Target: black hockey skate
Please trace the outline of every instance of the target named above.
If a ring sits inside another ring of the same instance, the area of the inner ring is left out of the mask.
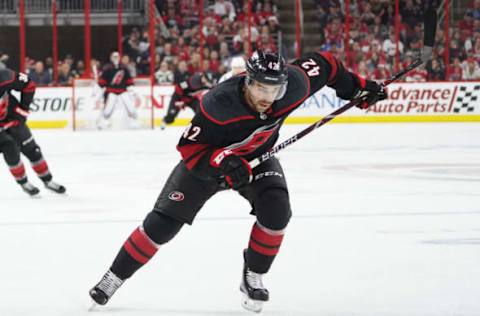
[[[31,196],[35,196],[36,195],[40,192],[38,188],[33,185],[29,182],[28,181],[19,185],[21,186],[21,187],[23,191],[27,193]]]
[[[105,305],[116,291],[123,283],[123,280],[117,277],[114,273],[109,270],[102,278],[98,284],[89,291],[90,296],[97,304],[101,305]]]
[[[44,182],[46,188],[57,193],[62,194],[66,192],[66,188],[64,186],[57,183],[53,181],[46,181],[48,182]]]
[[[242,281],[240,287],[240,291],[244,294],[241,302],[243,307],[247,310],[257,313],[261,312],[263,305],[263,303],[269,300],[269,293],[267,289],[263,286],[262,279],[263,274],[256,273],[248,269],[246,262],[247,251],[244,249],[244,264],[242,276]]]

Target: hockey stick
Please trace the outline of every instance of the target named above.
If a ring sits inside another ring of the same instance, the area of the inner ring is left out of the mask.
[[[432,4],[433,0],[431,0],[424,16],[424,46],[422,51],[416,59],[408,66],[383,82],[383,86],[387,86],[396,81],[412,70],[426,62],[431,58],[434,44],[437,22],[437,16],[436,11]],[[314,130],[327,123],[336,117],[365,100],[368,95],[366,95],[353,100],[305,129],[277,145],[269,151],[254,159],[249,162],[251,168],[254,168],[265,161],[273,157],[277,153],[305,136]]]

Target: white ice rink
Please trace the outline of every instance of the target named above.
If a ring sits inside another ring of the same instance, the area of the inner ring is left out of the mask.
[[[480,316],[480,127],[478,123],[418,124],[327,124],[280,154],[289,185],[294,213],[277,260],[264,280],[271,293],[271,300],[264,308],[263,315],[369,316]],[[129,316],[189,316],[250,315],[240,307],[239,283],[242,264],[242,250],[247,243],[253,219],[249,214],[249,205],[233,192],[220,193],[207,203],[192,227],[185,227],[173,241],[161,248],[152,261],[124,284],[107,306],[91,312],[87,292],[107,269],[125,239],[151,209],[170,171],[180,158],[174,147],[183,129],[171,128],[164,131],[79,132],[35,130],[34,134],[42,148],[56,180],[67,186],[68,196],[59,196],[41,189],[41,198],[31,199],[16,185],[2,160],[0,166],[0,316],[108,315]],[[284,126],[281,139],[285,139],[306,126]],[[30,180],[41,185],[28,166]]]

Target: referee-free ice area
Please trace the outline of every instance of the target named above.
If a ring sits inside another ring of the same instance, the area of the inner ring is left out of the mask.
[[[280,252],[270,272],[263,280],[271,294],[271,300],[264,307],[263,315],[371,316],[480,316],[480,127],[478,123],[418,124],[328,124],[278,154],[283,164],[290,190],[293,215]],[[50,130],[34,130],[34,135],[41,146],[56,180],[68,187],[68,195],[60,196],[42,189],[40,198],[30,198],[15,184],[4,163],[0,162],[0,316],[108,315],[129,316],[186,316],[249,315],[240,305],[239,283],[242,265],[242,249],[247,245],[253,220],[248,203],[234,192],[221,192],[207,203],[191,227],[185,226],[175,239],[161,248],[155,257],[117,292],[108,305],[89,312],[90,303],[87,293],[108,268],[125,239],[151,209],[171,170],[180,158],[175,146],[184,128],[171,127],[164,130],[77,132]],[[288,126],[282,129],[281,139],[285,139],[306,126]],[[28,168],[30,179],[39,186],[39,181]]]

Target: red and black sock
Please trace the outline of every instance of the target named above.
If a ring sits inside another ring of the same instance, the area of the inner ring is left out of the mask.
[[[262,226],[258,222],[253,225],[250,237],[249,245],[247,253],[247,265],[250,270],[257,273],[266,273],[270,268],[280,248],[284,235],[284,230],[271,230]]]
[[[137,227],[125,242],[119,252],[112,265],[110,270],[121,279],[126,279],[133,275],[136,271],[149,261],[156,253],[159,247],[147,236],[142,227]]]
[[[17,182],[17,183],[22,184],[26,182],[27,182],[27,178],[25,169],[24,165],[22,161],[21,160],[18,164],[11,166],[9,166],[9,169],[11,173]]]
[[[51,180],[52,176],[49,170],[48,164],[46,162],[42,157],[41,159],[35,162],[32,162],[32,167],[38,176],[42,181],[47,182]]]

